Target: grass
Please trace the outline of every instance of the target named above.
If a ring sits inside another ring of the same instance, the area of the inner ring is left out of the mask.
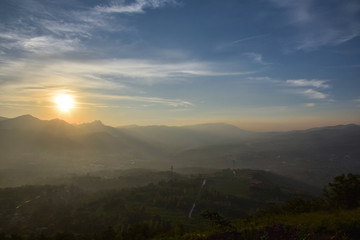
[[[265,216],[242,220],[236,223],[237,230],[240,232],[255,232],[270,226],[276,226],[283,225],[291,228],[305,231],[312,234],[329,235],[333,235],[339,233],[339,232],[344,233],[350,236],[360,236],[360,208],[352,210],[342,210],[324,211],[295,214],[282,214]]]

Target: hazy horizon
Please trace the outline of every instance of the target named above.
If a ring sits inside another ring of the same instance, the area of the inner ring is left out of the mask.
[[[4,116],[0,116],[6,119],[12,119],[28,115],[36,118],[40,120],[49,121],[59,119],[73,125],[77,125],[86,124],[98,121],[107,126],[118,128],[117,127],[130,127],[134,126],[139,127],[165,126],[170,127],[180,127],[200,125],[213,124],[225,124],[234,126],[240,129],[249,131],[268,132],[276,131],[280,132],[301,130],[305,130],[314,128],[334,126],[341,125],[348,125],[353,124],[360,125],[356,122],[340,122],[336,123],[330,122],[334,124],[328,124],[320,123],[316,125],[312,122],[307,124],[303,122],[296,123],[302,127],[295,128],[290,128],[295,126],[293,123],[267,123],[267,125],[262,123],[258,123],[258,128],[254,127],[254,125],[250,125],[253,127],[248,127],[247,123],[238,124],[230,122],[215,121],[203,122],[196,122],[185,124],[180,124],[176,125],[170,124],[136,124],[132,123],[120,125],[118,124],[109,124],[101,119],[95,119],[87,121],[81,122],[74,122],[68,121],[59,117],[54,118],[42,119],[29,113],[21,115],[12,117]],[[272,124],[272,129],[267,127]]]

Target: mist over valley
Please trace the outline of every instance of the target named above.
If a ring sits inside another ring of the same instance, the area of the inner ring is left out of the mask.
[[[93,172],[138,168],[166,171],[173,165],[174,170],[180,172],[189,169],[255,169],[267,171],[290,177],[319,187],[326,183],[338,174],[352,172],[357,174],[360,167],[359,156],[360,126],[354,124],[324,127],[300,131],[282,132],[254,132],[242,130],[234,126],[222,123],[204,124],[180,127],[158,126],[141,126],[113,127],[107,126],[98,121],[77,125],[70,124],[60,119],[48,120],[41,120],[30,115],[25,115],[19,117],[0,120],[1,178],[1,186],[15,186],[32,183],[39,183],[48,178],[76,174],[85,174]]]

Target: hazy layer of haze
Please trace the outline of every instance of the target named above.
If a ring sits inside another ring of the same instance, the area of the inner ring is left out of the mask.
[[[222,169],[226,168],[255,169],[264,170],[288,176],[311,184],[322,185],[336,175],[345,172],[356,172],[360,167],[358,159],[360,155],[360,125],[341,125],[310,129],[301,131],[279,132],[256,132],[244,130],[232,125],[221,123],[213,123],[178,127],[160,126],[139,126],[113,127],[105,125],[100,121],[77,125],[73,125],[59,119],[47,120],[41,120],[30,115],[25,115],[14,118],[0,118],[0,166],[2,186],[9,186],[30,183],[44,182],[46,178],[71,174],[84,174],[99,171],[111,171],[117,169],[145,168],[156,170],[169,170],[172,165],[177,169]]]

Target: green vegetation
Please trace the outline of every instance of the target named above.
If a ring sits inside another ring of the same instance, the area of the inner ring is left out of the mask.
[[[116,188],[116,183],[111,190],[108,187],[89,189],[88,184],[75,186],[70,184],[60,185],[26,186],[0,189],[0,240],[28,240],[32,239],[71,240],[85,240],[170,239],[199,240],[234,239],[300,239],[304,240],[321,239],[360,239],[360,220],[359,195],[351,195],[360,185],[359,176],[350,174],[337,177],[328,186],[321,197],[314,198],[302,191],[308,186],[295,182],[286,183],[285,178],[262,171],[248,170],[225,170],[206,174],[189,176],[159,172],[159,176],[168,176],[167,180],[155,177],[156,173],[146,173],[145,169],[133,173],[133,179],[153,177],[154,182],[143,186],[123,188]],[[196,206],[190,219],[188,214],[195,200]],[[89,181],[94,181],[91,177]]]
[[[358,207],[360,204],[360,175],[348,174],[347,176],[343,174],[342,175],[335,177],[333,182],[329,183],[328,187],[324,189],[324,195],[330,206],[334,208],[341,208],[350,209]]]

